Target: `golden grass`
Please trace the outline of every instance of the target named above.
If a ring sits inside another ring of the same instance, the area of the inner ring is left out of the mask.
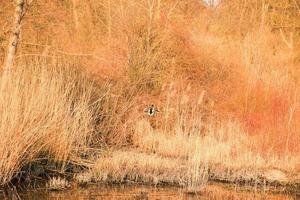
[[[251,148],[252,143],[247,136],[236,137],[237,133],[243,135],[237,124],[230,122],[224,127],[215,128],[204,137],[198,134],[186,135],[182,132],[171,135],[167,135],[162,132],[158,132],[149,127],[150,123],[144,121],[145,127],[143,134],[139,140],[135,140],[134,148],[118,149],[119,150],[110,149],[99,158],[89,172],[80,175],[77,179],[78,183],[88,183],[92,182],[111,183],[139,183],[161,185],[167,184],[174,185],[178,185],[186,187],[188,192],[196,192],[203,191],[208,181],[223,181],[238,184],[243,184],[252,186],[256,189],[267,191],[272,188],[272,184],[294,185],[299,179],[298,172],[299,157],[291,157],[287,155],[284,157],[279,157],[272,153],[263,157]]]
[[[239,183],[243,182],[252,185],[257,184],[269,188],[268,184],[277,183],[288,184],[297,182],[299,169],[300,157],[293,155],[293,152],[282,155],[278,155],[271,146],[264,149],[264,154],[257,150],[261,146],[256,135],[252,136],[245,131],[237,120],[220,121],[217,124],[214,117],[204,115],[212,115],[212,113],[208,113],[203,110],[203,106],[205,97],[203,92],[198,98],[191,98],[187,95],[188,91],[181,92],[176,96],[171,86],[168,95],[175,95],[167,98],[172,100],[161,106],[165,108],[154,118],[139,115],[131,116],[131,120],[135,121],[135,125],[132,128],[132,144],[129,148],[123,148],[116,150],[113,148],[99,158],[88,174],[91,179],[102,182],[138,182],[156,184],[165,184],[163,183],[182,185],[186,187],[190,191],[197,191],[202,190],[208,180],[218,180]],[[191,103],[196,100],[198,103]]]
[[[204,186],[206,185],[208,177],[207,169],[194,157],[189,160],[187,166],[185,161],[173,158],[165,158],[155,154],[150,154],[133,151],[115,151],[99,159],[89,173],[83,176],[92,176],[92,179],[97,182],[124,183],[145,183],[159,185],[167,184],[174,185],[186,186],[190,189],[200,190]]]
[[[2,73],[0,80],[1,87],[0,100],[1,98],[0,115],[1,122],[0,131],[1,136],[0,155],[0,183],[1,185],[11,180],[23,166],[38,159],[46,158],[52,160],[61,161],[62,163],[71,162],[84,153],[87,146],[90,142],[91,136],[94,130],[94,115],[92,105],[93,88],[86,78],[74,69],[62,66],[48,66],[44,64],[35,63],[30,65],[24,65],[16,66],[14,70],[8,73]]]
[[[180,185],[183,185],[187,180],[187,175],[185,166],[181,165],[177,160],[173,159],[163,159],[158,156],[149,154],[131,152],[129,151],[117,151],[112,153],[112,155],[99,159],[92,171],[97,181],[110,182],[117,182],[130,181],[155,184],[164,183],[174,184],[179,182]]]

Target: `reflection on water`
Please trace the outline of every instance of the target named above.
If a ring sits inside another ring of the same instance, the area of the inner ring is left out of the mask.
[[[139,186],[134,186],[123,185],[119,186],[91,186],[84,188],[78,188],[73,190],[58,192],[30,192],[20,195],[22,199],[27,200],[60,200],[58,199],[71,200],[77,199],[82,200],[98,200],[102,199],[113,200],[121,199],[125,200],[129,199],[142,200],[152,199],[156,200],[163,199],[183,199],[192,200],[196,199],[205,200],[209,199],[216,200],[222,199],[225,200],[289,200],[295,200],[298,198],[295,196],[282,195],[274,194],[266,194],[250,192],[243,192],[225,189],[219,186],[208,186],[202,193],[196,194],[192,194],[186,193],[184,189],[175,187],[161,187]]]

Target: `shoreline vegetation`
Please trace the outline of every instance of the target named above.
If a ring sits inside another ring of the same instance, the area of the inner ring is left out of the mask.
[[[132,184],[169,185],[184,187],[189,192],[199,192],[209,183],[213,182],[239,185],[249,187],[256,191],[295,193],[299,192],[299,183],[300,175],[297,169],[298,160],[291,157],[263,157],[247,147],[248,136],[243,134],[236,121],[230,121],[204,128],[202,114],[198,109],[202,109],[203,94],[197,99],[198,105],[190,107],[185,95],[177,98],[177,102],[173,99],[172,104],[163,106],[170,109],[174,102],[177,107],[173,110],[156,117],[149,117],[141,111],[135,122],[133,131],[130,136],[130,142],[125,146],[112,145],[100,146],[104,144],[102,135],[97,134],[106,123],[112,123],[113,118],[96,119],[107,112],[105,107],[100,107],[110,102],[106,100],[109,89],[101,89],[83,72],[73,67],[51,66],[35,64],[26,66],[19,66],[6,77],[0,79],[2,92],[0,98],[3,103],[1,108],[6,115],[1,115],[3,133],[8,134],[2,139],[1,152],[2,158],[0,164],[2,184],[8,186],[15,183],[30,187],[38,183],[43,183],[39,187],[51,190],[62,190],[70,188],[76,184],[80,186],[98,183],[109,184]],[[177,124],[167,128],[157,123],[166,120],[169,114],[173,115]],[[102,142],[95,143],[95,139]],[[108,88],[112,87],[104,84]]]
[[[293,193],[300,193],[300,106],[299,101],[300,31],[300,12],[295,12],[298,4],[273,0],[264,1],[224,0],[217,5],[208,5],[195,0],[180,1],[140,0],[136,1],[110,0],[73,1],[48,1],[48,11],[43,10],[43,1],[33,1],[26,12],[17,51],[11,69],[0,73],[0,186],[7,195],[16,187],[22,189],[34,187],[58,190],[98,183],[110,184],[133,183],[156,185],[174,185],[186,188],[189,193],[198,193],[212,182],[249,187],[254,190]],[[8,44],[9,30],[6,26],[12,21],[13,3],[2,1],[0,5],[0,24],[4,26],[0,33],[0,62],[4,61]],[[160,110],[153,116],[148,116],[143,109],[152,104]]]

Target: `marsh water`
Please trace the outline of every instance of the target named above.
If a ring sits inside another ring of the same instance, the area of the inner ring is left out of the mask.
[[[75,189],[64,191],[47,191],[49,192],[41,191],[30,192],[19,194],[21,199],[28,200],[58,200],[62,199],[67,200],[73,200],[77,199],[82,200],[98,200],[102,199],[107,200],[118,200],[116,199],[124,200],[130,199],[143,200],[152,199],[156,200],[171,199],[183,199],[192,200],[196,199],[205,200],[209,199],[216,200],[222,199],[225,200],[285,200],[296,200],[300,199],[300,196],[296,195],[278,194],[272,194],[260,192],[248,192],[233,188],[229,189],[218,185],[210,185],[201,192],[197,193],[188,193],[185,189],[176,187],[162,187],[140,186],[120,185],[118,186],[96,186],[80,187]]]

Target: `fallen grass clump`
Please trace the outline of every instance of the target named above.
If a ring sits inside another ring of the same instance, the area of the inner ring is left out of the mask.
[[[96,182],[125,183],[123,182],[145,183],[159,185],[167,184],[172,185],[201,187],[206,184],[207,180],[206,176],[207,172],[203,167],[198,160],[190,160],[189,165],[183,160],[171,158],[166,158],[156,155],[133,151],[114,151],[110,155],[100,158],[95,164],[91,171],[93,177]]]
[[[49,179],[46,185],[46,188],[49,190],[64,190],[71,187],[70,183],[65,179],[60,177],[53,177]]]
[[[29,164],[42,159],[52,160],[61,163],[59,171],[63,172],[67,163],[74,162],[80,159],[80,155],[84,153],[90,142],[94,129],[94,106],[92,100],[95,94],[91,82],[86,78],[84,74],[70,67],[60,66],[51,66],[37,62],[30,65],[18,65],[11,72],[0,74],[0,101],[2,102],[0,106],[0,135],[1,139],[0,144],[0,185],[6,184],[17,175],[21,168]]]

